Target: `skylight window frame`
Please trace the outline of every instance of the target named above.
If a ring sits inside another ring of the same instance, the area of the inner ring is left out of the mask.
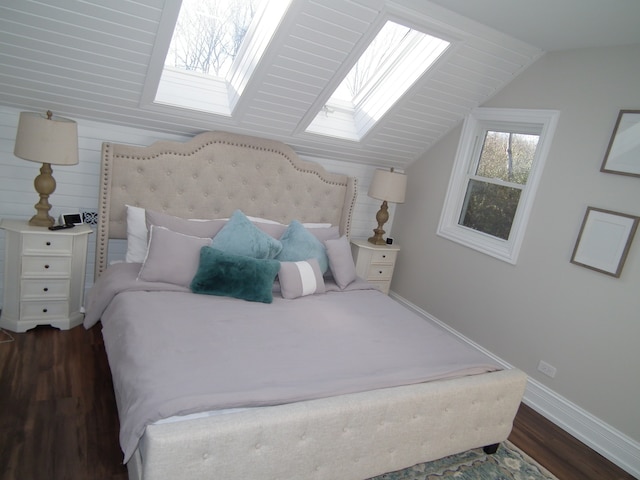
[[[180,11],[179,5],[164,10],[159,30],[158,39],[154,47],[150,66],[142,96],[141,107],[154,110],[182,108],[191,111],[231,118],[236,111],[243,92],[264,58],[268,46],[275,35],[291,3],[291,0],[264,0],[257,10],[231,67],[224,78],[192,71],[183,71],[174,67],[165,67],[165,61]],[[203,94],[203,82],[207,85],[204,90],[211,97],[207,98]],[[170,82],[180,85],[179,89],[171,88]]]
[[[355,112],[366,99],[375,94],[380,87],[393,72],[398,64],[401,63],[409,51],[415,48],[415,43],[420,41],[419,35],[422,33],[412,28],[408,34],[414,38],[402,41],[401,48],[394,50],[392,54],[387,57],[382,65],[382,68],[367,81],[366,85],[357,92],[351,103]],[[327,106],[333,106],[334,101],[330,98],[327,102]],[[393,20],[386,20],[388,22]]]
[[[366,86],[357,93],[352,103],[339,99],[333,101],[330,97],[320,108],[316,115],[312,117],[304,131],[310,134],[317,134],[352,141],[361,141],[371,132],[379,121],[419,82],[432,72],[452,48],[455,42],[438,32],[427,32],[427,28],[413,25],[409,22],[398,17],[389,15],[381,22],[380,27],[369,43],[380,33],[388,21],[407,27],[413,31],[409,32],[414,38],[402,44],[401,48],[384,61],[390,64],[369,80]],[[422,58],[420,47],[437,42],[442,47],[432,50],[427,58]],[[350,73],[352,66],[341,81]],[[358,57],[357,62],[364,53],[365,49]],[[339,85],[332,90],[332,96]],[[418,67],[426,62],[426,67]],[[389,91],[394,92],[390,96]]]

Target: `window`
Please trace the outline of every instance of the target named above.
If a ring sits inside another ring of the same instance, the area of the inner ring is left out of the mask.
[[[392,21],[387,21],[317,115],[305,131],[357,141],[363,138],[375,124],[437,60],[449,46],[449,42]]]
[[[515,264],[524,235],[527,221],[558,117],[558,112],[545,110],[496,109],[479,108],[472,112],[465,121],[447,194],[438,230],[439,235],[502,260]]]
[[[251,22],[259,5],[259,0],[182,0],[180,11],[165,61],[165,67],[211,75],[222,80],[226,77],[237,54]]]
[[[222,115],[230,116],[251,75],[255,69],[290,2],[281,0],[183,0],[173,32],[153,101],[154,103],[180,107]],[[144,87],[153,91],[153,84]]]

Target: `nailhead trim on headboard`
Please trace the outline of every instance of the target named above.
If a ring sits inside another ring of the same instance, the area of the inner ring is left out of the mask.
[[[349,234],[356,195],[356,181],[352,177],[328,172],[320,165],[300,159],[290,147],[277,141],[223,132],[204,132],[185,142],[158,142],[146,147],[107,143],[103,143],[99,203],[99,214],[96,256],[96,278],[106,268],[109,238],[126,238],[126,204],[147,208],[187,218],[215,218],[228,217],[235,209],[241,209],[248,215],[269,218],[286,224],[295,219],[305,222],[324,222],[338,225],[342,233]]]

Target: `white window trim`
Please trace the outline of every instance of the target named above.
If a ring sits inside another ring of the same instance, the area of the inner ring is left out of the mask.
[[[559,111],[553,110],[486,108],[476,108],[465,119],[451,176],[437,232],[438,235],[506,262],[516,264],[531,210],[558,120]],[[467,175],[479,154],[479,144],[482,140],[481,134],[486,128],[508,131],[516,129],[520,133],[535,133],[540,135],[533,164],[526,184],[523,189],[508,240],[504,240],[458,224],[466,192],[467,182]]]

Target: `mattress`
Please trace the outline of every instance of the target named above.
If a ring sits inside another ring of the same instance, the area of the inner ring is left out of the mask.
[[[328,293],[287,300],[276,295],[271,304],[194,294],[184,288],[155,283],[148,285],[136,280],[138,268],[134,263],[112,266],[92,290],[87,326],[99,316],[102,320],[104,341],[112,372],[121,423],[120,439],[126,463],[134,451],[147,425],[166,418],[214,410],[269,406],[495,371],[499,366],[442,329],[411,312],[364,281],[356,281],[343,292],[327,280]]]

